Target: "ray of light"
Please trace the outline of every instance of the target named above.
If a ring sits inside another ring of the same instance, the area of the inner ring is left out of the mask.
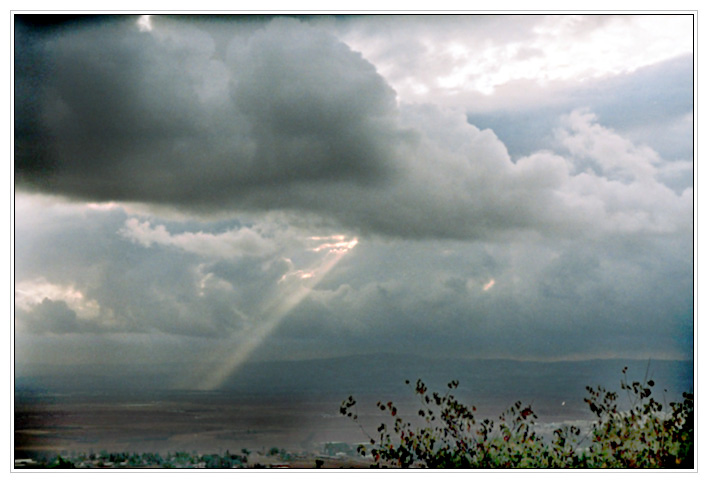
[[[325,248],[324,243],[312,251],[328,250],[324,258],[315,265],[307,270],[299,270],[292,273],[290,277],[284,277],[279,281],[280,289],[279,294],[268,303],[261,311],[256,325],[246,333],[238,333],[239,341],[228,340],[222,349],[213,353],[206,373],[200,373],[190,385],[189,389],[206,390],[215,390],[222,386],[229,376],[235,373],[251,355],[282,322],[287,314],[304,300],[316,286],[358,242],[355,238],[350,241],[338,241]]]

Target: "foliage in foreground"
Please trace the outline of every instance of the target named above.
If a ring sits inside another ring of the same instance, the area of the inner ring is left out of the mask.
[[[377,407],[390,416],[390,424],[382,423],[377,429],[377,437],[369,436],[359,422],[354,398],[350,396],[341,404],[340,413],[357,422],[370,440],[370,446],[360,445],[358,451],[363,457],[371,456],[378,467],[421,468],[694,468],[693,443],[694,439],[693,394],[683,393],[683,401],[670,403],[667,409],[652,397],[653,381],[627,383],[625,367],[621,387],[628,397],[630,410],[620,411],[617,404],[618,394],[599,387],[587,387],[588,396],[585,400],[596,419],[588,433],[584,435],[576,426],[562,426],[555,430],[551,441],[546,441],[534,431],[535,414],[531,406],[517,402],[499,416],[496,421],[488,419],[479,420],[475,417],[476,407],[462,404],[452,393],[459,381],[450,381],[446,393],[431,392],[420,379],[413,389],[420,400],[419,420],[415,424],[402,418],[393,402],[377,403]]]

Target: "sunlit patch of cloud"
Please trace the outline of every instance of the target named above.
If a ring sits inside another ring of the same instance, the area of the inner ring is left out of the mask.
[[[631,15],[615,16],[551,15],[510,19],[504,24],[494,25],[494,19],[484,19],[473,27],[454,17],[438,24],[422,19],[412,19],[407,22],[390,21],[384,35],[391,36],[391,31],[397,31],[397,36],[408,40],[411,60],[402,64],[389,61],[393,54],[389,49],[401,49],[400,45],[382,41],[377,35],[360,36],[352,29],[342,35],[349,44],[378,66],[380,70],[402,98],[414,99],[422,94],[428,94],[430,101],[441,101],[450,93],[478,92],[490,97],[501,86],[525,80],[541,85],[568,81],[577,82],[626,73],[691,52],[693,47],[691,36],[684,33],[692,28],[690,16]],[[444,28],[433,43],[425,33],[436,27]],[[435,85],[435,89],[424,92],[414,89],[418,85]]]
[[[135,218],[129,218],[125,223],[119,234],[136,243],[148,247],[154,244],[175,247],[193,253],[204,256],[227,258],[248,255],[262,255],[273,250],[274,246],[271,240],[265,238],[254,229],[247,227],[236,228],[223,233],[214,234],[202,232],[191,232],[187,231],[177,234],[171,234],[163,224],[152,227],[149,221],[142,222]]]
[[[485,292],[490,290],[495,284],[496,283],[494,279],[493,278],[488,281],[488,282],[484,284],[482,288]]]
[[[153,25],[151,19],[151,15],[141,15],[138,19],[136,23],[138,27],[141,32],[149,32],[153,30]]]
[[[330,253],[345,253],[354,248],[358,243],[358,239],[355,237],[348,239],[343,235],[334,235],[327,237],[310,237],[310,240],[321,242],[315,247],[310,249],[311,251],[316,252],[326,251]]]
[[[74,285],[68,284],[58,284],[52,283],[41,277],[33,280],[25,280],[17,282],[15,286],[15,303],[18,308],[25,310],[30,310],[44,300],[61,301],[65,302],[70,309],[76,312],[77,316],[88,319],[97,317],[100,312],[100,306],[98,302],[85,296],[85,294],[79,290]]]

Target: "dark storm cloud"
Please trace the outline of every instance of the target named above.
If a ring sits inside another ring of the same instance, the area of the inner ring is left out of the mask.
[[[19,35],[18,45],[29,44],[41,75],[25,69],[18,80],[18,125],[35,125],[34,139],[18,131],[17,172],[20,183],[39,183],[53,191],[87,199],[162,202],[173,204],[218,206],[237,203],[284,207],[289,201],[275,190],[321,181],[354,183],[375,180],[386,174],[387,141],[393,130],[382,120],[394,107],[393,93],[372,66],[335,39],[291,21],[280,20],[249,38],[233,40],[226,59],[215,59],[215,44],[210,36],[179,24],[167,24],[163,33],[139,32],[133,21],[98,27],[87,27],[37,40]],[[30,142],[41,135],[48,141],[39,148]],[[274,190],[262,200],[256,190]]]
[[[375,179],[385,174],[385,167],[391,154],[387,146],[395,141],[395,133],[391,128],[389,117],[395,108],[394,92],[376,72],[375,68],[343,44],[323,33],[288,22],[282,22],[255,34],[244,48],[235,44],[229,64],[233,68],[235,80],[232,96],[238,109],[248,118],[252,140],[255,144],[253,178],[258,181],[287,184],[301,181],[342,180],[350,182]]]
[[[462,112],[425,105],[396,104],[395,93],[370,63],[326,31],[293,19],[276,19],[235,32],[224,49],[223,32],[213,35],[201,28],[209,23],[189,23],[156,18],[151,31],[140,31],[134,19],[86,26],[36,38],[20,30],[17,43],[26,46],[33,64],[18,76],[18,120],[16,170],[18,185],[87,200],[141,201],[194,211],[232,213],[236,210],[285,210],[295,213],[315,213],[348,229],[394,237],[480,239],[537,230],[568,233],[596,229],[593,218],[605,194],[600,172],[592,193],[578,199],[571,162],[539,153],[512,163],[506,148],[491,130],[481,130],[469,124]],[[611,211],[624,210],[624,206],[612,206]]]

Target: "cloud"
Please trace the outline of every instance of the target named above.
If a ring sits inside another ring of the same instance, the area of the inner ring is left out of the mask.
[[[281,231],[263,223],[248,229],[269,235],[261,238],[268,249],[237,256],[218,237],[237,237],[242,229],[225,229],[224,221],[178,221],[153,217],[149,224],[118,208],[109,210],[54,203],[54,210],[30,209],[25,199],[21,212],[30,215],[18,219],[23,237],[17,256],[16,326],[23,337],[51,334],[65,338],[94,334],[127,337],[131,344],[139,340],[144,355],[185,365],[228,352],[229,358],[264,326],[264,310],[291,293],[299,304],[282,314],[261,346],[254,347],[252,357],[276,359],[393,351],[469,356],[537,358],[575,356],[596,357],[599,350],[628,356],[683,357],[691,352],[692,296],[692,242],[690,230],[656,234],[629,229],[598,230],[586,237],[564,238],[548,233],[497,241],[397,240],[366,236],[313,287],[300,291],[314,279],[305,277],[329,256],[337,256],[342,242],[351,245],[351,238],[285,226]],[[220,241],[192,251],[191,237]],[[130,239],[121,233],[132,221],[137,230]],[[161,340],[159,347],[149,351],[151,339]],[[28,238],[26,224],[39,227]],[[184,344],[194,344],[186,356],[182,348]],[[610,222],[602,215],[598,227]],[[176,244],[184,234],[189,243]],[[232,219],[231,226],[246,226]],[[35,357],[28,351],[21,358]]]
[[[195,213],[281,210],[295,214],[314,214],[329,222],[362,233],[397,237],[487,239],[538,230],[572,233],[595,229],[592,223],[580,227],[579,219],[590,220],[607,206],[608,183],[621,170],[651,181],[657,170],[644,160],[649,155],[658,164],[656,152],[637,146],[594,123],[590,113],[569,115],[562,144],[574,158],[564,162],[554,155],[534,154],[513,163],[506,149],[493,132],[470,125],[460,110],[395,102],[395,93],[370,62],[322,29],[291,19],[277,19],[235,37],[219,57],[216,40],[203,30],[162,19],[150,32],[140,32],[134,22],[109,24],[100,30],[87,27],[48,37],[37,49],[41,68],[51,73],[41,85],[31,73],[17,81],[29,95],[19,99],[19,104],[30,102],[29,93],[39,98],[39,132],[51,139],[39,153],[24,152],[31,139],[19,133],[16,167],[18,184],[93,201],[136,201],[176,207]],[[571,164],[581,159],[602,164],[602,173],[576,175]],[[167,233],[143,229],[142,237],[167,240]],[[195,249],[198,237],[184,235],[177,243]],[[676,205],[670,194],[654,190],[668,205]],[[38,168],[37,160],[53,160]],[[136,237],[139,226],[129,226]],[[655,202],[648,209],[662,209]]]
[[[629,230],[659,233],[688,233],[692,226],[693,188],[688,186],[679,195],[659,181],[658,172],[670,168],[671,164],[661,159],[655,151],[645,146],[637,146],[608,129],[598,125],[593,114],[577,110],[565,119],[566,128],[557,132],[558,141],[569,151],[573,165],[578,174],[570,178],[566,189],[568,202],[582,199],[589,213],[601,206],[605,230],[622,232]]]
[[[273,250],[272,242],[262,237],[259,233],[248,227],[244,227],[217,234],[198,232],[185,232],[173,235],[168,232],[164,225],[159,225],[154,228],[151,227],[149,221],[141,222],[135,218],[129,218],[119,233],[132,241],[147,247],[156,244],[176,247],[188,252],[216,258],[228,258],[249,255],[254,256],[269,252]]]
[[[59,334],[81,332],[103,332],[111,329],[107,324],[108,318],[96,300],[88,297],[71,285],[60,285],[51,283],[42,277],[32,280],[20,280],[15,287],[15,307],[19,314],[20,323],[16,328],[23,332],[46,332]]]
[[[79,332],[89,327],[87,324],[80,323],[75,311],[71,310],[65,301],[55,301],[45,298],[26,318],[26,322],[27,326],[36,331],[49,331],[57,333],[62,333]]]
[[[277,19],[209,22],[156,16],[142,32],[136,18],[98,19],[45,30],[19,22],[16,76],[16,324],[25,339],[35,337],[43,360],[80,360],[81,344],[103,338],[142,360],[161,360],[185,366],[246,346],[253,357],[277,359],[395,351],[434,355],[524,358],[622,356],[691,357],[693,312],[693,164],[690,157],[667,157],[664,145],[674,134],[683,154],[692,116],[683,78],[691,72],[686,56],[639,70],[649,59],[636,58],[635,72],[584,81],[550,79],[543,88],[535,78],[516,78],[500,64],[485,64],[494,95],[433,89],[427,83],[485,52],[484,37],[492,39],[489,52],[522,66],[543,60],[544,48],[521,48],[542,21],[550,29],[557,20],[532,17],[446,17]],[[585,41],[599,28],[616,32],[618,19],[571,21]],[[679,68],[668,81],[664,76],[667,68]],[[39,358],[28,349],[20,358]]]
[[[693,56],[689,54],[638,69],[632,72],[582,82],[556,82],[540,87],[532,80],[507,84],[499,88],[497,94],[484,99],[475,99],[465,104],[470,123],[492,129],[507,147],[514,160],[552,146],[552,131],[557,127],[558,119],[581,106],[596,114],[600,123],[636,144],[649,146],[667,160],[689,160],[693,158]]]
[[[559,130],[557,136],[564,147],[568,149],[574,159],[590,159],[598,162],[600,174],[609,179],[619,179],[626,182],[639,181],[651,181],[656,175],[656,166],[660,161],[658,154],[653,150],[645,146],[635,146],[630,141],[599,125],[596,117],[592,113],[576,110],[564,119],[564,123],[569,128]]]
[[[446,356],[543,358],[579,355],[590,358],[609,353],[635,357],[674,357],[690,353],[692,320],[691,299],[691,262],[685,250],[690,241],[674,248],[655,241],[640,243],[629,240],[572,242],[527,239],[513,244],[467,244],[418,242],[372,247],[343,262],[343,274],[318,289],[289,316],[269,340],[271,346],[299,350],[303,357],[317,347],[331,355],[356,349],[361,352],[401,351],[440,356],[442,348]],[[265,348],[262,356],[276,357]],[[483,290],[494,279],[494,286]]]
[[[17,167],[19,182],[47,183],[54,191],[88,199],[145,201],[215,209],[224,204],[287,206],[288,188],[313,189],[318,181],[356,183],[378,178],[385,172],[389,126],[383,120],[394,104],[393,92],[368,62],[332,37],[291,20],[274,21],[247,39],[234,38],[225,58],[215,59],[215,43],[207,34],[178,25],[176,34],[162,35],[136,32],[131,23],[106,26],[104,32],[85,28],[45,41],[39,62],[50,74],[46,83],[31,87],[38,79],[20,76],[17,82],[29,92],[18,104],[39,101],[40,119],[20,119],[20,124],[37,122],[37,130],[50,139],[41,152],[18,150]],[[272,187],[266,202],[260,200],[260,191]],[[34,159],[51,159],[55,161],[34,167]],[[19,146],[30,144],[20,137]]]
[[[109,209],[56,201],[44,210],[45,199],[24,194],[19,196],[18,243],[16,301],[18,328],[24,332],[80,333],[90,331],[121,333],[174,334],[190,337],[230,337],[257,327],[264,309],[284,288],[314,282],[315,270],[326,258],[340,257],[355,246],[356,240],[339,235],[312,235],[278,223],[261,220],[259,224],[244,226],[242,220],[231,220],[238,228],[224,228],[224,221],[203,222],[165,220],[143,221],[118,206]],[[313,280],[303,278],[303,273],[313,273]]]
[[[71,285],[67,286],[58,285],[47,282],[44,278],[40,278],[32,280],[23,280],[16,284],[15,289],[15,302],[17,307],[24,310],[28,310],[33,306],[49,301],[61,301],[65,306],[67,310],[69,309],[85,318],[94,318],[98,316],[100,312],[100,308],[98,304],[95,300],[88,299],[83,293]]]
[[[429,102],[449,106],[462,104],[473,110],[536,107],[558,101],[558,88],[570,82],[577,88],[579,83],[626,73],[692,52],[691,36],[685,34],[692,29],[692,16],[602,15],[577,16],[573,15],[461,16],[362,17],[330,26],[346,42],[379,67],[401,98],[409,102]]]

